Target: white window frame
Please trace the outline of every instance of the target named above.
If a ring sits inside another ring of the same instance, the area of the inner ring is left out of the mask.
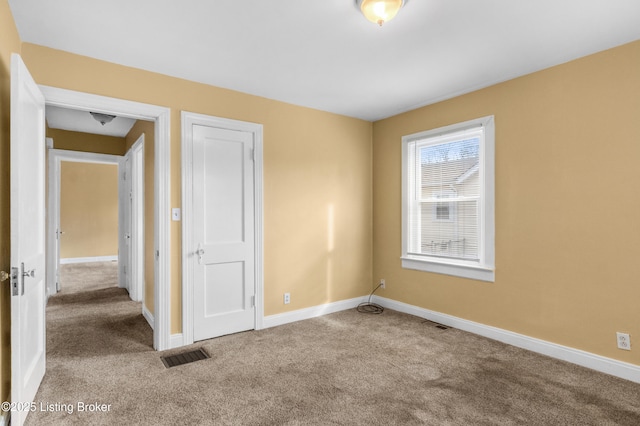
[[[494,115],[480,118],[402,137],[402,252],[401,259],[403,268],[455,276],[490,282],[495,282],[495,128]],[[464,131],[482,126],[484,133],[484,140],[480,142],[479,176],[481,193],[480,200],[480,230],[479,261],[474,261],[409,254],[410,236],[409,216],[411,213],[410,194],[413,183],[409,168],[409,162],[411,157],[409,148],[414,142],[425,139]]]

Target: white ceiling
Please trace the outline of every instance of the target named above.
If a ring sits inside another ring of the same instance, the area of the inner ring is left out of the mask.
[[[86,133],[120,137],[125,137],[129,132],[135,123],[135,119],[120,117],[114,118],[110,123],[106,123],[104,126],[92,117],[88,111],[75,110],[47,105],[45,113],[48,126],[53,129],[59,129]]]
[[[619,45],[640,39],[640,0],[410,0],[393,21],[380,27],[365,20],[355,6],[355,0],[113,0],[107,1],[65,0],[9,0],[21,40],[129,66],[367,120],[376,120]]]

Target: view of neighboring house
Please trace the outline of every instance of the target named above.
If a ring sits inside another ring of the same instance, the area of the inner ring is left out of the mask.
[[[415,141],[410,147],[413,152],[412,161],[417,171],[408,173],[415,178],[409,193],[413,194],[409,227],[420,231],[412,234],[410,254],[473,260],[479,259],[480,241],[480,210],[481,195],[479,159],[480,153],[480,136],[465,137],[442,141],[439,137]]]

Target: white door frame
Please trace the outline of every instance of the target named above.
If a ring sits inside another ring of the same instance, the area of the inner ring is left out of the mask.
[[[170,208],[170,109],[158,106],[63,89],[47,86],[39,86],[44,95],[46,104],[61,107],[106,113],[136,119],[155,121],[154,162],[154,228],[155,256],[156,260],[154,278],[155,297],[154,304],[154,349],[159,350],[165,350],[176,346],[173,342],[178,343],[176,339],[172,339],[170,332],[171,283]]]
[[[48,149],[48,211],[47,244],[48,248],[47,261],[47,298],[59,291],[59,287],[57,281],[59,264],[56,247],[58,243],[56,234],[60,227],[61,187],[61,165],[62,161],[118,165],[118,198],[119,202],[118,211],[118,230],[122,229],[123,213],[123,206],[121,202],[122,192],[122,185],[120,177],[123,161],[123,156],[54,149]],[[119,268],[118,284],[122,287],[122,275]],[[119,235],[119,249],[123,240]]]
[[[255,212],[254,216],[255,236],[255,273],[256,277],[255,302],[255,330],[262,329],[264,316],[263,267],[263,126],[258,124],[182,111],[181,115],[182,133],[182,211],[182,322],[183,344],[188,345],[194,343],[193,330],[194,325],[193,316],[193,269],[196,263],[192,238],[193,226],[193,165],[191,161],[193,149],[193,125],[200,125],[224,129],[249,132],[253,133],[254,147],[254,204]]]

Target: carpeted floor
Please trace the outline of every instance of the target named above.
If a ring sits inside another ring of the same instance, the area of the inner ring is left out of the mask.
[[[84,263],[64,264],[60,265],[60,291],[57,295],[64,295],[81,292],[89,292],[118,286],[118,263],[115,261],[111,262],[98,262]]]
[[[48,309],[48,361],[46,377],[36,397],[38,409],[28,415],[28,425],[100,424],[139,425],[399,425],[410,424],[445,425],[640,425],[640,385],[569,364],[454,329],[442,330],[419,318],[387,310],[381,315],[360,314],[351,310],[260,331],[241,333],[195,344],[189,348],[203,348],[212,358],[169,369],[165,368],[159,357],[180,351],[156,352],[152,350],[152,332],[140,313],[140,305],[130,301],[125,291],[112,287],[51,297]],[[105,404],[106,412],[78,412],[78,402]],[[53,410],[40,411],[41,403]]]

